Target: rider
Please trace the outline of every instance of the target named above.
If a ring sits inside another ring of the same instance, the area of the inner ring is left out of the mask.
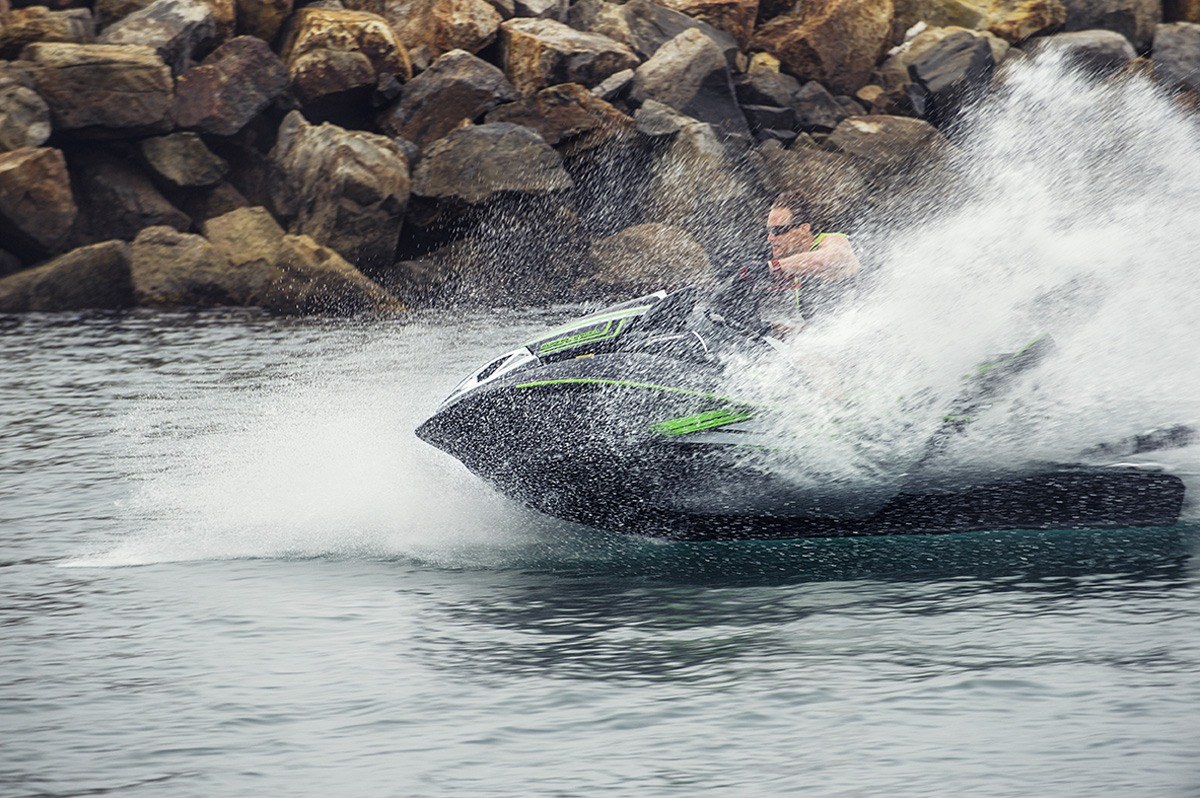
[[[731,321],[755,329],[770,327],[777,332],[797,330],[803,327],[816,315],[825,311],[855,284],[861,266],[847,236],[837,232],[814,232],[813,225],[816,215],[804,196],[784,193],[775,199],[767,217],[767,241],[770,249],[763,258],[744,265],[724,286],[714,303],[716,310]]]

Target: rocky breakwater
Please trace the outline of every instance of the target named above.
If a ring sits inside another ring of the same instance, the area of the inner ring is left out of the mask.
[[[776,191],[804,191],[829,223],[845,226],[881,200],[914,192],[952,144],[963,107],[1002,84],[1007,63],[1052,51],[1106,80],[1132,73],[1152,78],[1193,106],[1200,91],[1200,3],[1181,0],[599,0],[0,0],[0,312],[77,310],[90,308],[252,306],[283,314],[393,313],[428,304],[528,302],[634,293],[663,285],[707,280],[761,245],[761,213]]]

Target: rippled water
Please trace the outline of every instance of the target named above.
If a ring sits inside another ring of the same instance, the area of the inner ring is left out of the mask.
[[[423,317],[408,325],[269,320],[251,315],[26,318],[0,330],[0,474],[0,795],[796,795],[1200,795],[1200,590],[1195,560],[1200,531],[1193,521],[1170,529],[705,545],[659,544],[568,527],[515,509],[410,434],[468,367],[557,314],[539,318]]]

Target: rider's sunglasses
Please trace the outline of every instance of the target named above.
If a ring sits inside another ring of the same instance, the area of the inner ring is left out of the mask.
[[[795,222],[785,225],[767,225],[767,231],[769,235],[779,236],[798,228],[802,226],[805,223],[796,223]]]

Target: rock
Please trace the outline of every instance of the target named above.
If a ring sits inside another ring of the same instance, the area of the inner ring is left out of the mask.
[[[851,115],[844,106],[818,82],[810,81],[797,91],[793,101],[796,112],[796,126],[799,130],[808,131],[829,132],[836,128],[841,121]]]
[[[567,0],[517,0],[514,4],[514,16],[551,19],[561,22],[566,22],[568,4]]]
[[[984,94],[996,67],[988,42],[965,31],[948,36],[909,65],[909,73],[912,81],[908,90],[908,96],[913,108],[918,115],[939,126],[949,124],[964,106]]]
[[[404,82],[411,78],[412,68],[406,51],[383,17],[366,12],[317,9],[300,9],[289,22],[281,52],[298,98],[305,104],[361,104],[375,87],[381,74],[389,74]]]
[[[504,16],[513,16],[514,10],[511,6],[503,13],[497,9],[497,5],[485,0],[347,0],[347,7],[376,12],[385,18],[407,48],[413,61],[423,66],[445,53],[458,48],[474,54],[493,43]]]
[[[636,129],[638,133],[651,138],[671,137],[687,126],[697,124],[695,120],[662,103],[652,100],[646,100],[636,111],[634,117]]]
[[[274,40],[293,10],[293,0],[236,0],[237,33],[259,38],[269,43]]]
[[[971,2],[964,0],[895,0],[895,21],[893,29],[893,41],[898,43],[902,41],[906,32],[918,23],[923,22],[929,27],[936,28],[952,26],[973,29],[986,27],[987,15],[981,3]]]
[[[738,67],[739,43],[733,36],[704,22],[650,0],[631,0],[620,7],[625,28],[629,30],[627,44],[643,59],[649,59],[665,44],[687,30],[697,30],[712,40],[721,50],[732,70]]]
[[[209,5],[203,0],[156,0],[150,5],[119,20],[104,30],[99,37],[99,43],[111,45],[138,45],[153,48],[176,74],[182,72],[195,57],[200,56],[217,43],[215,18]]]
[[[754,72],[765,71],[778,73],[782,65],[779,59],[768,53],[762,52],[751,54],[747,72]]]
[[[5,249],[28,261],[63,251],[68,240],[77,212],[64,157],[60,150],[49,148],[24,148],[0,154],[0,237]]]
[[[792,105],[796,95],[800,90],[800,84],[795,78],[777,71],[761,70],[737,75],[734,79],[734,87],[737,100],[741,105],[770,105],[778,107],[788,107]]]
[[[797,126],[795,109],[790,107],[782,108],[773,106],[751,105],[743,105],[741,108],[750,128],[751,132],[757,136],[766,131],[793,131]]]
[[[11,11],[0,25],[0,59],[15,59],[26,45],[37,42],[80,43],[92,43],[95,38],[95,27],[91,13],[86,9],[73,9],[65,11],[52,11],[42,6],[32,6]]]
[[[277,143],[269,155],[281,174],[282,186],[276,194],[276,207],[281,216],[291,219],[289,231],[310,236],[360,267],[376,267],[392,264],[410,193],[409,162],[402,149],[385,136],[359,131],[347,131],[330,124],[309,125],[295,110],[282,123]]]
[[[219,182],[229,170],[229,164],[213,153],[195,133],[181,132],[159,137],[144,139],[139,145],[142,156],[157,175],[177,187],[193,187],[210,186]]]
[[[15,273],[0,280],[0,312],[8,313],[31,312],[57,312],[90,309],[119,309],[133,304],[127,245],[119,241],[107,241],[76,249],[43,265]]]
[[[859,163],[847,156],[813,147],[797,145],[788,150],[772,142],[766,142],[755,149],[754,156],[759,177],[772,196],[782,193],[798,193],[812,201],[819,218],[828,224],[841,223],[864,210],[870,203],[871,189],[861,172]]]
[[[102,29],[106,28],[118,21],[151,5],[155,0],[96,0],[95,4],[97,25]],[[213,14],[215,30],[215,38],[217,42],[224,41],[233,35],[236,27],[237,8],[235,0],[203,0],[209,7]]]
[[[727,63],[718,46],[700,31],[690,28],[662,47],[645,63],[637,69],[630,95],[632,101],[638,104],[650,99],[661,102],[699,121],[712,124],[727,136],[747,137],[748,131],[745,120],[737,104]]]
[[[285,65],[262,40],[252,36],[242,36],[231,40],[220,46],[200,65],[188,70],[181,75],[176,86],[173,115],[178,126],[216,135],[227,136],[235,134],[286,91],[289,80]]]
[[[0,249],[0,278],[21,270],[24,266],[19,259],[14,255],[4,250]]]
[[[906,95],[911,79],[909,67],[914,63],[924,58],[950,36],[970,35],[985,41],[991,50],[993,61],[998,65],[1004,60],[1010,48],[1009,43],[989,32],[968,30],[956,27],[927,28],[899,47],[892,50],[888,58],[878,67],[874,76],[875,82],[887,92],[895,92],[899,90],[902,95]]]
[[[569,26],[577,30],[604,35],[618,42],[628,45],[633,38],[624,12],[626,6],[607,0],[576,0],[569,7],[566,22]]]
[[[474,121],[499,104],[516,100],[520,95],[499,69],[463,50],[454,50],[439,57],[430,67],[407,84],[399,103],[380,117],[380,128],[387,133],[402,137],[423,147],[444,136],[465,120]]]
[[[259,207],[241,209],[207,221],[203,229],[204,235],[229,261],[240,277],[238,285],[240,304],[262,307],[273,312],[289,315],[317,313],[336,315],[403,312],[403,306],[380,287],[348,263],[331,249],[321,246],[308,236],[286,235],[265,209]]]
[[[1148,50],[1154,37],[1155,27],[1162,22],[1162,0],[1063,0],[1068,12],[1065,27],[1067,32],[1095,29],[1104,29],[1116,31],[1130,40],[1139,51]]]
[[[1066,61],[1090,73],[1101,75],[1108,75],[1120,70],[1136,58],[1137,54],[1131,42],[1120,34],[1113,31],[1095,30],[1063,33],[1038,39],[1030,44],[1025,50],[1032,56],[1050,53],[1060,54]]]
[[[14,83],[0,83],[0,152],[30,147],[38,147],[47,141],[51,133],[50,114],[49,108],[37,93],[30,89]]]
[[[686,230],[665,224],[647,223],[627,228],[619,233],[593,242],[588,251],[591,272],[575,285],[576,291],[590,295],[613,296],[633,296],[662,289],[709,283],[715,280],[715,273],[704,249]]]
[[[197,229],[207,220],[253,204],[230,183],[223,181],[213,186],[183,193],[175,203],[178,208],[188,215]]]
[[[529,95],[546,86],[564,83],[579,83],[588,87],[594,86],[615,73],[638,66],[638,59],[628,47],[602,35],[576,31],[558,22],[538,19],[514,19],[502,24],[500,35],[501,58],[505,72],[519,92]]]
[[[1163,7],[1163,22],[1183,22],[1200,23],[1200,0],[1164,0]]]
[[[753,49],[766,51],[778,58],[794,75],[803,80],[818,80],[835,91],[849,93],[866,84],[877,59],[883,52],[891,37],[894,7],[892,0],[817,0],[800,16],[786,16],[777,18],[760,27],[751,44]]]
[[[604,80],[591,90],[593,95],[597,98],[610,103],[624,98],[628,93],[632,85],[635,73],[631,68],[613,74]]]
[[[947,144],[944,136],[935,128],[926,122],[905,117],[883,116],[871,116],[846,118],[823,143],[827,149],[854,159],[860,164],[860,170],[869,181],[877,186],[885,185],[889,181],[920,168],[941,157]]]
[[[678,11],[731,35],[742,49],[749,44],[758,12],[759,0],[662,0],[662,4],[668,8]]]
[[[130,247],[130,273],[135,300],[138,305],[157,307],[204,307],[240,305],[245,288],[224,253],[217,247],[198,235],[181,233],[171,227],[155,226],[140,231]]]
[[[617,137],[633,134],[634,120],[608,103],[595,97],[580,84],[564,84],[543,89],[531,98],[497,107],[487,115],[487,123],[513,123],[527,126],[538,132],[547,143],[553,146],[569,141],[564,154],[569,157],[600,146]]]
[[[1153,41],[1153,59],[1155,75],[1166,84],[1172,87],[1200,91],[1200,24],[1180,22],[1157,26]]]
[[[32,44],[25,49],[24,57],[35,64],[32,74],[36,90],[49,106],[55,130],[72,132],[79,136],[136,135],[140,133],[164,132],[170,128],[169,112],[172,100],[173,83],[169,69],[151,48],[133,46],[64,44]]]
[[[80,231],[86,240],[94,241],[115,238],[131,240],[145,227],[163,225],[186,231],[190,226],[190,219],[168,201],[145,174],[133,165],[102,151],[72,156],[71,169],[77,187],[80,213]]]
[[[458,129],[431,145],[414,173],[413,192],[425,197],[460,200],[469,204],[478,204],[502,192],[518,192],[524,194],[541,194],[570,188],[573,182],[563,169],[560,156],[534,131],[524,126],[505,123],[496,123]]]
[[[989,10],[987,30],[1010,43],[1018,44],[1033,36],[1059,30],[1067,18],[1067,10],[1061,0],[994,0]]]

